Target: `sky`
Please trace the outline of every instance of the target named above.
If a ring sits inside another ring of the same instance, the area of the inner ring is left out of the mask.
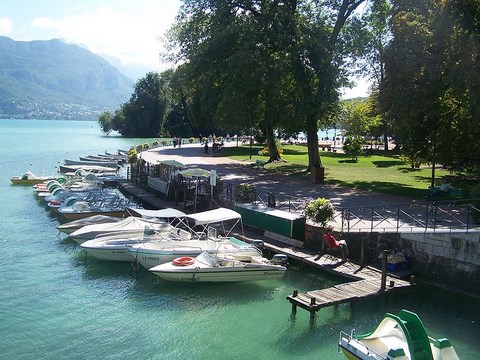
[[[148,71],[163,71],[171,66],[160,61],[159,55],[164,47],[161,38],[173,23],[181,3],[181,0],[0,0],[0,36],[6,36],[18,41],[61,39],[68,43],[79,44],[96,54],[109,56],[119,60],[124,67],[136,68],[141,77]],[[354,89],[345,89],[342,94],[346,98],[366,95],[368,84],[361,80],[358,87]]]
[[[123,66],[142,66],[148,70],[162,71],[169,67],[168,64],[162,64],[159,59],[163,44],[160,39],[168,28],[172,25],[180,5],[180,0],[0,0],[0,35],[9,37],[17,41],[61,39],[67,42],[83,46],[94,53],[113,57],[119,60]]]

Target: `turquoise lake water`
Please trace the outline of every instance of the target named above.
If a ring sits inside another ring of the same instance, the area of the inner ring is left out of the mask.
[[[107,263],[88,258],[70,241],[56,231],[57,220],[36,200],[30,187],[10,186],[10,177],[30,170],[37,174],[52,175],[63,159],[124,149],[146,141],[102,135],[95,122],[24,120],[0,120],[0,141],[2,152],[0,160],[0,186],[2,217],[0,224],[0,359],[329,359],[345,359],[337,350],[339,330],[349,332],[354,327],[358,333],[371,331],[386,311],[396,313],[403,308],[416,312],[425,324],[428,334],[434,337],[449,337],[461,359],[480,359],[480,301],[438,291],[418,288],[405,294],[359,302],[353,309],[348,304],[319,311],[315,323],[310,322],[309,313],[301,309],[292,318],[290,305],[286,298],[295,289],[306,291],[332,286],[342,280],[292,265],[282,280],[236,284],[175,284],[155,280],[153,275],[142,269],[134,271],[128,263]]]

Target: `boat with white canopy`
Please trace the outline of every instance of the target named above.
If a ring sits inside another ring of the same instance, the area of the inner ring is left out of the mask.
[[[240,214],[232,210],[225,208],[217,209],[188,215],[185,217],[194,236],[191,240],[176,241],[159,241],[145,242],[140,244],[134,245],[128,250],[132,255],[134,259],[147,269],[149,269],[157,265],[171,261],[178,257],[196,257],[202,252],[206,251],[212,254],[234,254],[237,256],[262,256],[261,250],[255,246],[242,241],[230,235],[235,226],[241,225],[243,234],[243,227]],[[217,235],[220,229],[222,235]],[[225,227],[228,223],[229,227]]]

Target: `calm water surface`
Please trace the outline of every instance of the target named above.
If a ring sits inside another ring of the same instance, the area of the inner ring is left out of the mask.
[[[291,307],[286,298],[294,289],[313,290],[337,284],[339,280],[292,266],[281,281],[234,284],[174,284],[155,280],[151,274],[144,270],[134,271],[129,264],[106,263],[85,257],[72,241],[61,236],[55,228],[58,222],[34,197],[30,187],[10,186],[9,177],[30,170],[37,174],[52,175],[60,162],[67,158],[76,159],[80,156],[124,149],[145,141],[102,135],[95,122],[14,120],[0,120],[0,141],[2,152],[0,160],[0,199],[3,216],[0,225],[0,320],[0,359],[220,359],[345,359],[337,350],[338,331],[350,332],[353,327],[359,332],[371,331],[386,311],[395,313],[404,308],[417,312],[433,337],[448,337],[455,346],[461,359],[480,359],[480,302],[431,290],[416,290],[404,295],[397,295],[358,303],[353,310],[347,305],[321,310],[315,323],[311,323],[308,312],[299,309],[295,318],[291,316]]]

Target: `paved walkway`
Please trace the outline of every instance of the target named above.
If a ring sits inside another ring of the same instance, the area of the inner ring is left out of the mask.
[[[290,176],[274,173],[254,166],[255,163],[249,160],[239,161],[220,156],[214,156],[210,153],[205,155],[203,148],[200,144],[184,144],[181,148],[163,147],[150,150],[142,153],[142,158],[151,163],[155,163],[161,160],[175,160],[186,165],[193,165],[210,170],[215,169],[222,180],[237,184],[247,182],[253,185],[258,189],[280,195],[286,195],[304,198],[313,198],[324,197],[330,200],[334,206],[343,207],[368,206],[391,204],[407,204],[412,202],[411,198],[372,192],[333,185],[312,183],[308,179],[295,176]],[[224,146],[236,146],[236,142],[229,142]]]

